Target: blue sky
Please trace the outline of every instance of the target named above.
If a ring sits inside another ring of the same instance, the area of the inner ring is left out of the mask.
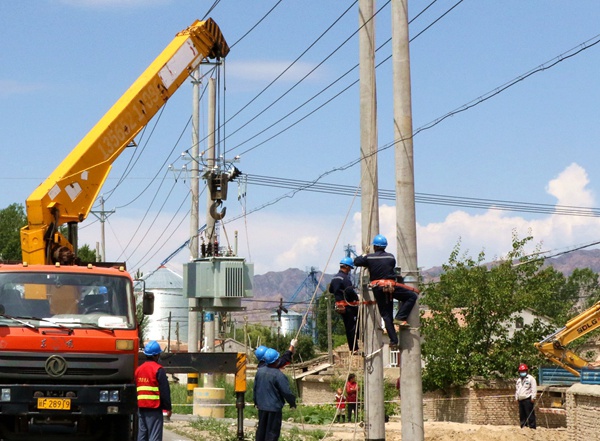
[[[600,2],[464,0],[437,22],[457,1],[439,0],[411,23],[411,58],[413,125],[416,131],[469,103],[480,103],[448,118],[414,136],[416,193],[480,199],[595,208],[600,180],[599,126],[598,122],[600,45],[591,46],[599,37]],[[13,0],[0,2],[0,145],[2,153],[0,164],[0,208],[27,198],[172,39],[173,35],[205,15],[213,2],[185,0],[42,0],[31,2]],[[359,156],[358,85],[329,100],[358,79],[356,69],[334,83],[358,62],[357,7],[350,1],[283,1],[245,37],[240,40],[277,2],[229,0],[218,3],[210,14],[232,47],[223,76],[226,88],[220,92],[220,121],[229,120],[221,132],[225,157],[242,156],[237,166],[245,173],[311,182],[326,173],[320,182],[355,187],[359,184],[359,165],[335,172]],[[187,162],[180,157],[192,144],[188,121],[192,108],[191,85],[187,81],[165,107],[161,117],[152,121],[136,153],[128,150],[118,159],[102,192],[107,200],[105,210],[116,209],[106,223],[107,259],[127,261],[131,270],[151,271],[189,237],[189,179],[167,171],[170,163],[178,170]],[[275,202],[290,190],[249,185],[243,204],[236,200],[236,186],[230,187],[222,242],[232,242],[237,230],[239,253],[255,263],[255,273],[313,266],[334,273],[345,244],[360,244],[360,201],[352,197],[303,191]],[[489,259],[509,251],[513,230],[522,237],[531,233],[543,250],[558,252],[600,240],[600,221],[594,217],[568,216],[417,203],[418,265],[427,268],[444,263],[459,239],[465,252],[474,256],[484,249]],[[391,63],[387,60],[377,70],[379,146],[392,142]],[[393,148],[379,154],[380,189],[394,190]],[[379,0],[376,21],[378,47],[390,38],[390,4]],[[381,230],[394,243],[394,201],[380,200]],[[80,240],[93,246],[99,239],[99,224],[91,214],[81,227]],[[339,18],[337,22],[285,75],[262,91]],[[409,1],[410,17],[416,17],[431,1]],[[327,90],[277,125],[272,124],[333,83]],[[168,265],[178,271],[190,254],[184,250]],[[390,55],[389,43],[377,51],[378,64]],[[133,160],[136,165],[118,185]],[[206,211],[202,194],[200,211]],[[305,80],[298,81],[318,66]]]

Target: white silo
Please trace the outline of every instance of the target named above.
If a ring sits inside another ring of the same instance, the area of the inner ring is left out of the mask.
[[[159,269],[141,278],[145,281],[145,291],[154,293],[154,313],[146,317],[147,325],[144,336],[146,340],[167,340],[169,337],[169,313],[171,313],[170,334],[171,341],[179,341],[183,343],[187,343],[188,333],[188,300],[183,293],[183,277],[162,265]],[[140,286],[136,286],[137,291]]]
[[[277,312],[271,313],[271,323],[273,332],[275,333],[279,332],[281,336],[282,335],[289,335],[294,336],[299,329],[302,321],[302,314],[290,310],[286,313],[282,311],[279,321],[279,316]]]

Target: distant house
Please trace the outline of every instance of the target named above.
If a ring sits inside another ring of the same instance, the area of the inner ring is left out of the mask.
[[[551,325],[551,320],[547,317],[539,314],[531,309],[527,308],[514,314],[513,315],[507,324],[508,325],[509,337],[513,336],[515,332],[527,325],[532,325],[536,318],[546,325]],[[466,322],[463,312],[463,308],[453,308],[453,313],[460,326],[464,326]],[[424,310],[422,316],[421,315],[422,320],[426,320],[434,315],[431,310]]]
[[[247,347],[242,343],[238,341],[231,338],[226,338],[224,341],[215,342],[215,352],[228,352],[245,353],[247,349],[249,353],[253,351],[253,348]]]

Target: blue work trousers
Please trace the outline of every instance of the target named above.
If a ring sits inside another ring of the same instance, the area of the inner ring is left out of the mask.
[[[140,408],[139,411],[138,441],[163,441],[163,414],[162,409],[150,409]]]
[[[417,294],[410,290],[400,287],[396,287],[392,295],[383,292],[382,288],[374,288],[373,291],[382,320],[383,319],[391,344],[398,345],[398,338],[393,321],[394,319],[401,320],[407,320],[408,317],[417,300]],[[394,318],[393,303],[394,298],[401,303],[398,312]]]
[[[275,441],[279,440],[282,423],[282,412],[281,410],[277,412],[264,411],[258,410],[258,422],[255,441]]]

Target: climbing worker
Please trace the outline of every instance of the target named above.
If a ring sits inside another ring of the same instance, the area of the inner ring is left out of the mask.
[[[334,295],[335,305],[335,309],[341,316],[344,324],[348,346],[350,352],[358,351],[358,324],[357,320],[358,314],[358,297],[349,274],[354,267],[353,260],[349,257],[344,257],[340,262],[340,267],[339,271],[332,279],[329,286],[329,292]]]
[[[136,369],[135,374],[139,412],[138,420],[139,424],[138,435],[138,441],[162,441],[163,437],[163,410],[166,411],[167,420],[171,417],[172,411],[170,392],[166,372],[158,362],[162,350],[157,342],[153,340],[145,345],[143,352],[146,356],[147,360]]]
[[[292,409],[296,407],[296,399],[294,395],[291,391],[288,379],[275,364],[280,357],[278,352],[274,349],[269,348],[266,352],[264,358],[267,367],[257,370],[254,382],[254,402],[258,410],[258,421],[256,433],[256,441],[274,441],[278,440],[280,435],[282,422],[282,409],[286,400]]]
[[[380,314],[384,322],[390,341],[390,349],[398,349],[398,337],[394,325],[404,328],[410,327],[407,320],[410,313],[417,300],[417,295],[413,289],[400,283],[396,283],[397,275],[395,274],[396,260],[392,254],[384,251],[388,244],[387,239],[379,233],[372,241],[375,252],[357,257],[353,260],[355,266],[366,267],[369,271],[370,281]],[[394,318],[393,299],[398,300],[401,304],[397,313]]]
[[[520,428],[527,427],[532,429],[536,429],[535,402],[537,395],[537,384],[535,378],[528,373],[528,366],[522,362],[518,368],[519,377],[516,382],[515,400],[518,401],[520,424]]]

